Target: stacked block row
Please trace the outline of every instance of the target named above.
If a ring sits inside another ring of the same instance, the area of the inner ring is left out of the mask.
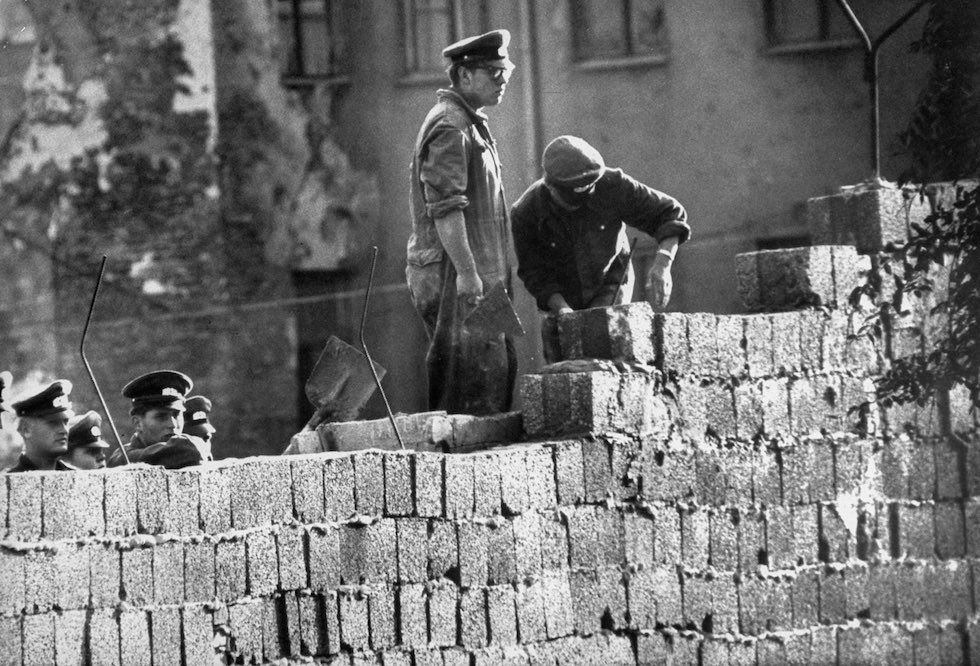
[[[657,650],[692,650],[703,661],[744,649],[746,656],[790,633],[830,626],[844,655],[883,627],[912,636],[918,627],[970,621],[976,616],[980,509],[969,480],[948,474],[963,458],[945,442],[908,443],[909,451],[887,458],[874,441],[848,437],[799,439],[780,447],[670,448],[661,437],[635,438],[609,435],[464,454],[369,451],[233,461],[180,471],[141,469],[72,474],[28,473],[3,478],[4,541],[0,545],[0,642],[15,661],[68,663],[79,649],[110,663],[139,663],[159,654],[201,664],[213,652],[249,660],[320,656],[355,662],[427,663],[426,658],[452,660],[562,658],[614,651],[626,663],[641,662]]]
[[[913,224],[920,224],[930,212],[930,203],[919,196],[913,188],[879,187],[873,185],[841,188],[840,193],[808,199],[806,203],[807,224],[814,242],[818,244],[854,245],[860,253],[871,253],[879,251],[888,245],[905,243]]]

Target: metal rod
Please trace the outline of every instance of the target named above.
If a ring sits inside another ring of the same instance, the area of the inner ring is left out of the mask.
[[[375,370],[373,362],[366,344],[364,333],[370,295],[372,290],[378,252],[378,246],[372,246],[372,260],[368,284],[365,293],[359,333],[360,343],[376,385],[383,400],[388,417],[398,442],[401,449],[405,449],[404,443],[380,380]]]
[[[890,26],[873,42],[868,35],[846,0],[836,0],[849,22],[861,41],[865,52],[865,76],[869,86],[871,133],[870,139],[873,171],[872,177],[875,183],[880,181],[880,139],[879,134],[880,114],[878,76],[879,72],[878,61],[878,55],[881,45],[886,40],[926,4],[927,0],[921,0]]]
[[[107,261],[107,255],[103,255],[97,279],[82,334],[79,351],[85,368],[96,392],[118,446],[127,464],[130,464],[130,460],[114,423],[111,415],[85,353],[85,343]]]

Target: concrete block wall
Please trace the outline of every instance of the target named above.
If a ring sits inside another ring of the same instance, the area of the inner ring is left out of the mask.
[[[877,440],[845,435],[790,438],[774,446],[675,446],[661,438],[609,434],[557,439],[464,454],[375,450],[235,460],[179,471],[136,469],[74,474],[28,473],[3,477],[0,555],[0,649],[7,663],[121,663],[212,663],[215,654],[248,662],[322,658],[334,663],[663,663],[780,663],[799,658],[817,663],[865,663],[870,656],[888,663],[964,662],[980,640],[976,598],[980,571],[980,498],[968,477],[948,474],[958,452],[946,441],[906,441],[903,450],[883,449]]]

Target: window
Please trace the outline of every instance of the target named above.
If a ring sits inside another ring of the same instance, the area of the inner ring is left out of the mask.
[[[441,54],[446,46],[467,36],[480,34],[489,30],[488,0],[402,0],[403,35],[406,71],[408,75],[443,75],[447,64]]]
[[[312,80],[340,80],[347,74],[345,34],[342,29],[343,2],[335,0],[278,0],[278,11],[280,42],[282,46],[281,74],[285,80],[300,83]]]
[[[35,33],[33,21],[25,3],[21,0],[10,0],[6,1],[0,0],[0,44],[4,45],[31,44],[35,41]]]
[[[850,46],[856,43],[856,35],[845,14],[835,0],[764,0],[764,8],[767,36],[770,48],[786,50],[800,50],[810,48],[821,48]],[[872,4],[873,0],[849,0],[849,4],[859,20],[863,20],[867,13]]]
[[[614,3],[607,0],[571,0],[570,5],[574,60],[578,62],[640,58],[654,56],[661,60],[666,56],[667,45],[664,0],[620,0]]]

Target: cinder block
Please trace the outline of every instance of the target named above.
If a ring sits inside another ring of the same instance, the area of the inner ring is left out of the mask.
[[[571,590],[567,572],[546,572],[540,579],[540,590],[544,610],[546,633],[549,639],[554,639],[569,635],[574,632],[575,622],[572,607]]]
[[[822,370],[822,343],[824,319],[824,313],[818,310],[804,310],[799,313],[800,353],[800,366],[802,370],[813,372]]]
[[[820,575],[817,569],[801,569],[792,581],[792,599],[793,609],[792,624],[795,629],[806,629],[817,625],[820,620],[820,599],[819,595],[820,583]]]
[[[25,585],[26,581],[26,554],[21,551],[16,551],[0,548],[0,588],[4,593],[0,597],[0,616],[9,615],[19,615],[24,612],[26,595]]]
[[[366,596],[352,592],[343,592],[338,595],[340,622],[340,639],[341,645],[344,649],[357,651],[369,649],[370,643],[368,600]]]
[[[279,590],[296,590],[308,588],[308,581],[304,543],[304,532],[301,527],[283,527],[276,535],[276,547],[278,560]]]
[[[603,627],[603,617],[608,609],[611,618],[612,610],[605,601],[600,576],[597,570],[583,570],[570,570],[569,575],[570,590],[575,620],[575,629],[581,635],[588,635],[600,631]],[[525,634],[522,630],[521,638],[522,642],[526,642]],[[518,604],[520,610],[520,598]]]
[[[217,599],[226,602],[233,602],[244,596],[246,592],[246,548],[244,539],[234,539],[236,540],[218,541],[215,545],[215,582]]]
[[[85,630],[87,618],[87,613],[83,610],[69,610],[54,616],[55,646],[55,661],[58,665],[65,664],[86,664],[86,651]],[[0,652],[4,660],[8,659],[10,653]],[[19,642],[17,648],[18,652],[20,648]]]
[[[188,602],[207,602],[215,599],[215,547],[213,541],[209,540],[190,541],[183,544],[183,591],[184,599]]]
[[[421,584],[402,584],[398,589],[399,610],[398,614],[401,644],[407,648],[424,647],[428,642],[428,626],[425,595],[425,586]]]
[[[953,561],[924,565],[925,601],[924,609],[926,616],[934,620],[961,619],[968,617],[974,612],[973,599],[976,589],[971,590],[971,585],[975,588],[980,587],[975,577],[976,562],[967,565],[966,561]],[[975,569],[971,578],[971,565]]]
[[[228,531],[231,527],[231,480],[230,467],[211,464],[202,469],[199,482],[200,496],[200,512],[201,524],[204,532],[213,535]]]
[[[474,462],[472,456],[459,454],[445,456],[445,466],[446,492],[445,496],[446,504],[445,509],[447,518],[453,519],[472,516],[474,505]]]
[[[119,625],[115,609],[95,609],[89,615],[88,620],[87,637],[89,663],[96,664],[120,664],[120,638]]]
[[[718,359],[717,336],[716,332],[717,318],[715,314],[695,312],[687,314],[688,324],[688,344],[690,351],[691,372],[698,376],[715,377],[719,376],[720,371]]]
[[[806,504],[810,502],[810,480],[813,475],[813,448],[809,439],[797,439],[794,444],[780,449],[779,458],[781,462],[783,499],[786,504],[791,505]]]
[[[248,578],[248,593],[252,596],[268,596],[273,594],[278,586],[278,567],[275,538],[270,532],[251,532],[245,537]]]
[[[594,569],[603,563],[603,553],[599,541],[601,537],[601,522],[598,509],[591,506],[581,506],[567,512],[570,563],[573,568]]]
[[[959,499],[964,496],[960,478],[961,460],[960,449],[947,440],[938,440],[933,446],[935,457],[936,481],[936,500],[948,500]]]
[[[495,454],[485,454],[473,453],[473,470],[474,482],[473,486],[474,498],[474,511],[477,516],[488,516],[500,513],[502,504],[501,495],[501,483],[499,457]]]
[[[838,629],[838,655],[839,663],[857,663],[873,665],[884,665],[906,662],[913,653],[912,633],[906,627],[885,624],[852,626]]]
[[[387,650],[394,646],[397,640],[396,633],[396,617],[394,588],[384,585],[378,585],[371,588],[368,600],[370,639],[371,648],[376,651]]]
[[[233,653],[246,664],[264,661],[263,642],[264,606],[263,600],[252,600],[228,605],[228,625]]]
[[[488,562],[489,558],[488,547],[490,530],[486,525],[473,522],[459,522],[458,527],[459,553],[459,573],[461,587],[481,587],[486,585],[489,576]]]
[[[907,470],[909,486],[909,499],[926,501],[935,499],[936,470],[934,453],[931,443],[912,443],[908,451],[909,457]]]
[[[299,653],[303,656],[324,655],[328,654],[328,640],[325,615],[325,609],[323,597],[318,595],[301,595],[297,596],[299,619],[300,647]],[[297,654],[294,650],[293,657]]]
[[[46,475],[38,474],[13,474],[5,476],[8,486],[8,533],[12,539],[23,541],[38,541],[42,535],[42,482]]]
[[[924,626],[913,631],[912,635],[915,661],[917,665],[933,665],[969,663],[969,655],[964,650],[964,635],[960,627],[955,626]]]
[[[767,314],[757,314],[744,317],[746,349],[746,360],[749,377],[756,378],[770,377],[774,375],[772,336],[772,316]]]
[[[684,374],[691,371],[691,354],[688,341],[688,320],[687,315],[680,313],[656,313],[653,318],[653,341],[657,367],[662,371]]]
[[[771,378],[762,380],[760,386],[761,392],[760,401],[762,406],[764,431],[769,438],[788,437],[792,431],[789,408],[789,380],[785,378]]]
[[[736,315],[718,315],[716,319],[716,346],[718,357],[718,372],[721,377],[743,377],[747,371],[747,359],[745,353],[745,343],[744,317]]]
[[[862,187],[841,188],[841,193],[807,200],[807,216],[814,242],[856,246],[858,252],[866,253],[879,251],[889,243],[903,243],[907,238],[907,232],[911,223],[920,223],[928,213],[928,205],[906,190],[890,187],[870,189]]]
[[[965,501],[963,506],[964,512],[966,543],[966,552],[969,557],[980,557],[980,501],[973,499]]]
[[[809,481],[809,494],[811,503],[835,501],[837,494],[845,494],[838,490],[837,473],[841,466],[836,464],[835,445],[839,442],[848,440],[825,438],[814,438],[808,441],[811,451],[811,467]],[[851,492],[857,492],[862,476],[862,466],[864,462],[860,445],[852,445],[851,450],[856,454],[844,462],[844,466],[849,467],[853,465],[857,469],[850,470],[857,481],[849,482],[845,478],[840,488],[849,488]]]
[[[395,521],[391,519],[383,519],[363,527],[346,525],[340,529],[341,576],[346,584],[357,584],[363,582],[385,582],[397,576],[397,550]]]
[[[324,478],[325,518],[329,520],[348,520],[355,512],[355,481],[353,461],[353,456],[346,454],[334,454],[324,459]]]
[[[581,446],[584,481],[585,500],[589,502],[601,502],[614,484],[610,462],[612,457],[610,449],[611,443],[602,438],[589,438],[581,441]]]
[[[136,477],[132,470],[125,468],[112,468],[104,471],[104,498],[105,532],[106,536],[127,536],[137,533],[137,504],[134,500],[137,492],[136,485]]]
[[[457,621],[459,604],[459,591],[455,584],[448,582],[437,582],[426,585],[429,623],[429,645],[444,647],[458,644],[458,625]]]
[[[149,666],[152,662],[152,656],[149,630],[148,613],[141,611],[124,611],[119,614],[120,646],[120,660],[122,664],[145,664]]]
[[[736,422],[736,437],[743,442],[750,442],[764,434],[765,427],[764,420],[764,412],[761,399],[762,385],[760,380],[747,380],[736,384],[733,388],[733,395],[735,404]]]
[[[934,505],[935,529],[935,553],[941,559],[962,558],[966,553],[966,537],[963,507],[959,502],[945,502],[939,501]]]
[[[89,568],[88,553],[83,546],[76,543],[60,544],[52,559],[54,582],[54,590],[53,605],[60,610],[72,610],[86,608],[89,604]]]
[[[44,613],[37,615],[24,615],[22,627],[23,635],[23,656],[25,665],[42,665],[55,663],[56,650],[55,629],[55,613]]]
[[[318,455],[297,455],[290,458],[292,484],[293,502],[297,518],[301,523],[319,523],[325,521],[324,476],[323,457]]]
[[[399,449],[399,444],[388,418],[325,423],[317,427],[323,449],[327,451],[344,452],[351,452],[369,449],[394,451]],[[451,444],[452,436],[452,423],[443,410],[411,414],[398,414],[394,418],[406,449],[431,451]]]
[[[852,553],[856,556],[856,545],[853,541],[854,537],[848,526],[846,519],[849,515],[850,507],[846,505],[838,505],[822,504],[820,508],[819,520],[820,524],[819,558],[825,562],[845,562]]]
[[[739,569],[744,572],[755,571],[760,564],[768,564],[768,553],[766,545],[766,524],[765,513],[751,506],[748,510],[739,511],[738,534],[739,558]]]
[[[545,571],[563,569],[569,567],[569,545],[567,528],[562,513],[556,512],[550,515],[546,514],[542,515],[540,524],[541,530],[541,556],[542,566]]]
[[[779,504],[783,501],[782,494],[782,484],[780,467],[778,458],[780,454],[777,450],[767,447],[763,447],[754,452],[750,459],[752,479],[752,500],[757,504],[764,506],[773,506]]]
[[[898,519],[898,541],[900,551],[908,556],[927,560],[935,555],[935,534],[933,514],[933,502],[920,503],[892,504],[892,511],[897,513]]]
[[[480,450],[497,443],[520,441],[523,430],[523,420],[520,412],[507,412],[485,416],[453,415],[449,417],[452,424],[452,445],[451,452],[466,452]]]
[[[122,551],[122,589],[125,593],[125,600],[133,606],[140,607],[153,603],[154,599],[153,572],[153,558],[154,548],[137,547],[132,549]]]
[[[897,616],[897,608],[895,580],[895,567],[890,565],[871,566],[868,571],[867,585],[870,620],[879,621],[893,621]]]
[[[443,466],[444,456],[440,454],[418,452],[415,457],[414,496],[417,515],[423,517],[439,517],[443,515]]]
[[[486,600],[483,588],[462,589],[459,596],[459,632],[461,645],[469,650],[487,646],[488,636],[486,617]]]
[[[363,515],[379,515],[383,513],[384,507],[384,477],[383,458],[381,453],[377,451],[362,451],[352,455],[354,470],[356,511]]]
[[[486,588],[486,595],[488,626],[488,641],[489,645],[505,646],[517,644],[516,594],[513,587],[505,585],[503,586],[490,586]]]
[[[528,485],[528,472],[524,447],[513,447],[501,451],[497,459],[500,471],[502,508],[504,515],[511,515],[523,513],[530,508],[530,497]]]
[[[680,513],[675,506],[655,506],[651,508],[654,519],[654,558],[657,563],[673,565],[682,563],[681,552],[681,522]]]
[[[459,550],[456,526],[453,522],[437,520],[431,520],[428,526],[428,578],[432,580],[444,577],[455,578],[459,569]]]
[[[179,542],[168,542],[157,544],[152,550],[153,601],[158,605],[167,604],[181,604],[184,600],[184,553],[183,544]]]
[[[136,470],[136,497],[138,530],[142,533],[157,534],[164,532],[165,511],[169,503],[169,496],[165,471],[160,468]]]
[[[153,662],[159,664],[176,664],[181,663],[182,650],[181,617],[179,608],[157,608],[150,613],[151,640],[151,651]]]
[[[341,576],[340,529],[332,526],[319,526],[309,530],[306,537],[309,557],[308,568],[311,589],[320,592],[336,588],[340,583]]]
[[[20,616],[10,617],[0,615],[0,653],[8,666],[21,666],[22,662],[22,649],[23,645],[22,630],[22,620]]]
[[[705,569],[708,565],[708,560],[710,544],[710,536],[708,516],[708,512],[704,510],[690,509],[680,511],[681,521],[681,534],[682,560],[685,566],[697,569]]]
[[[504,522],[492,528],[488,534],[488,568],[490,584],[498,584],[515,581],[517,577],[515,544],[513,525],[509,522]]]
[[[838,304],[835,297],[833,262],[833,247],[826,245],[759,251],[757,255],[760,300],[763,308],[770,311],[789,310],[818,306],[833,307]]]
[[[851,563],[844,570],[846,600],[845,605],[845,615],[848,619],[863,618],[868,618],[870,613],[869,576],[868,567],[864,564]]]
[[[712,608],[711,585],[706,577],[685,574],[682,578],[683,604],[683,618],[685,624],[692,624],[699,630],[710,632],[712,628]]]
[[[802,366],[802,359],[800,342],[801,313],[795,312],[784,312],[772,315],[773,355],[773,369],[778,374],[794,374],[799,372]]]
[[[413,471],[414,455],[398,452],[387,452],[384,456],[385,496],[385,514],[391,516],[409,516],[414,514]]]
[[[793,532],[792,511],[790,507],[773,506],[765,509],[766,523],[766,544],[769,566],[775,569],[788,569],[796,566],[796,557],[793,547]]]
[[[88,562],[88,574],[86,578],[89,584],[89,602],[92,608],[101,608],[114,607],[121,599],[120,587],[121,579],[121,554],[112,544],[90,543],[83,546],[84,556]]]
[[[637,569],[645,569],[653,566],[654,559],[653,552],[654,543],[653,539],[654,527],[652,516],[645,512],[639,511],[622,513],[625,556],[625,561],[630,568]]]
[[[44,537],[55,540],[93,536],[101,536],[105,530],[103,511],[104,487],[103,476],[96,474],[71,474],[65,475],[49,474],[43,476],[42,493]]]
[[[744,307],[748,312],[757,312],[762,310],[758,267],[757,263],[758,257],[758,252],[748,252],[735,254],[735,266],[737,290]]]
[[[542,571],[541,552],[541,543],[542,537],[541,518],[537,512],[515,516],[512,522],[514,537],[515,560],[518,577],[527,577],[540,575]],[[462,554],[462,537],[461,539],[461,566],[463,566],[464,558]]]
[[[398,576],[399,582],[424,582],[426,578],[427,554],[427,520],[418,518],[404,518],[396,521]]]
[[[836,569],[825,569],[819,579],[820,621],[826,624],[840,624],[846,621],[847,609],[847,592],[844,571]]]
[[[792,547],[794,564],[815,564],[819,558],[819,510],[817,505],[809,505],[795,506],[791,508],[793,529],[792,536]]]
[[[920,619],[927,616],[927,608],[929,601],[929,591],[927,587],[926,568],[920,564],[912,562],[905,562],[893,567],[898,619],[903,621]]]
[[[558,441],[554,446],[554,463],[556,468],[557,490],[557,497],[560,505],[571,505],[583,500],[585,493],[582,442],[578,440]]]
[[[197,470],[189,471],[172,470],[167,474],[168,494],[169,501],[164,518],[164,531],[171,534],[188,535],[201,533],[199,513],[200,501],[200,489],[199,484],[200,474]]]
[[[557,506],[555,470],[551,447],[531,446],[526,449],[525,465],[527,469],[529,508],[533,510],[544,510],[553,508]]]

